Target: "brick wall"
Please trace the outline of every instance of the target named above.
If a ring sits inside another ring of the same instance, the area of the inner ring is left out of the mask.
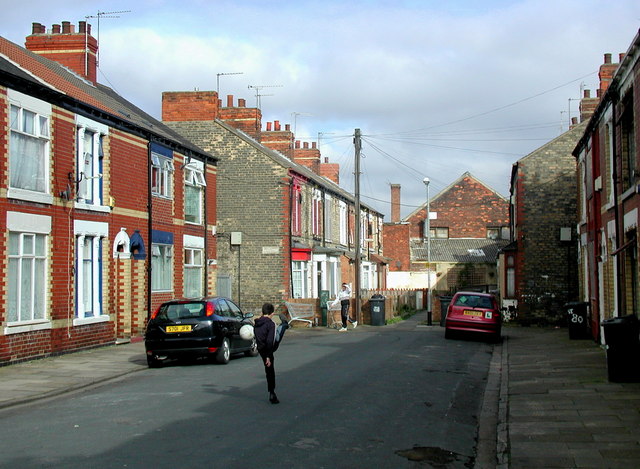
[[[449,238],[486,238],[488,227],[508,226],[508,201],[469,174],[465,174],[445,190],[434,197],[430,202],[430,212],[437,214],[437,218],[429,220],[431,227],[449,227]],[[424,221],[426,217],[426,210],[423,209],[407,219],[410,224],[410,238],[422,238]]]
[[[389,265],[389,271],[406,271],[411,270],[411,262],[409,244],[409,239],[410,225],[407,223],[398,224],[392,223],[385,223],[383,229],[385,256],[392,259]]]
[[[578,273],[575,253],[577,240],[575,232],[577,207],[576,202],[577,187],[575,158],[571,154],[587,123],[583,123],[519,161],[517,177],[517,218],[518,262],[516,267],[519,295],[518,309],[532,320],[537,318],[555,322],[562,320],[563,304],[578,299]],[[572,242],[560,241],[560,227],[572,227]]]

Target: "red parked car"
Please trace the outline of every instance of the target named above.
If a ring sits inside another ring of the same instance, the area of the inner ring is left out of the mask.
[[[448,308],[445,323],[445,338],[450,339],[455,334],[461,332],[467,332],[484,335],[495,341],[499,341],[501,337],[501,327],[502,321],[501,314],[496,297],[492,294],[473,292],[457,292],[452,299]]]

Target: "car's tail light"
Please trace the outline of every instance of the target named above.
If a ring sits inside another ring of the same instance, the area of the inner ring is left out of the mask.
[[[155,319],[158,314],[160,310],[161,305],[157,307],[157,308],[152,314],[150,318],[151,319]]]
[[[215,311],[215,310],[214,306],[212,302],[207,302],[206,305],[206,316],[208,317],[213,315]]]

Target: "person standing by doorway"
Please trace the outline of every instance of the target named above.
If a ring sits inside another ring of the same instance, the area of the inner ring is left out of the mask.
[[[347,331],[347,321],[351,322],[354,329],[357,327],[357,320],[351,319],[349,316],[349,309],[350,305],[351,291],[347,283],[343,283],[341,291],[338,294],[337,298],[340,302],[341,306],[341,310],[342,328],[338,330],[341,332]]]
[[[279,315],[281,322],[277,329],[272,319],[275,309],[272,303],[265,303],[262,307],[262,316],[255,321],[254,330],[258,351],[263,361],[267,383],[269,397],[269,401],[273,404],[278,404],[279,401],[275,393],[275,378],[274,353],[278,348],[281,342],[285,332],[289,327],[289,318],[284,314]]]

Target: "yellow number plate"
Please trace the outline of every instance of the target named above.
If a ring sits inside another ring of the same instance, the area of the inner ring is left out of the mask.
[[[177,326],[167,326],[166,328],[166,332],[168,333],[187,332],[191,332],[193,326],[189,325],[179,325]]]
[[[466,315],[477,317],[482,317],[483,315],[484,314],[480,311],[470,310],[465,310],[463,314]]]

